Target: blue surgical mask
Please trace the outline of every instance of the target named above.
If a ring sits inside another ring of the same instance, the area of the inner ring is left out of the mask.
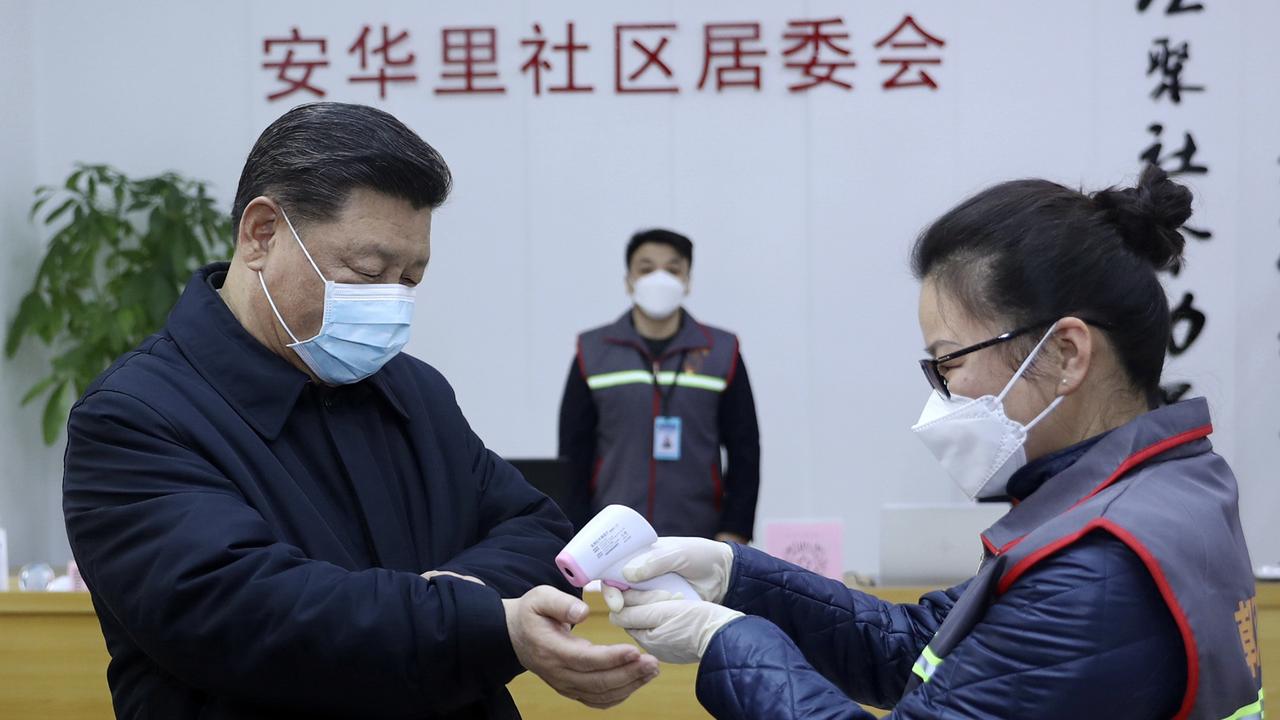
[[[340,283],[326,280],[282,209],[281,214],[310,264],[325,283],[323,319],[319,331],[311,339],[299,340],[286,323],[273,301],[260,271],[258,275],[265,294],[276,317],[294,342],[289,345],[318,379],[327,384],[336,385],[355,383],[374,374],[403,349],[409,338],[415,298],[415,289],[399,284],[360,284]]]

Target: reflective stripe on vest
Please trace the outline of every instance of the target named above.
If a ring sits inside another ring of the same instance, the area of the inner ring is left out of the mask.
[[[913,672],[920,677],[923,682],[928,683],[943,661],[943,659],[938,657],[927,645],[913,667]]]
[[[673,382],[676,386],[700,389],[716,392],[723,392],[727,386],[726,380],[718,377],[685,373],[677,373],[673,371],[663,371],[658,374],[658,384],[670,386]],[[650,372],[642,370],[630,370],[597,375],[587,378],[588,387],[592,390],[597,390],[631,384],[653,384],[653,376]]]
[[[1262,720],[1264,716],[1263,702],[1264,694],[1260,689],[1257,701],[1240,709],[1224,720]]]

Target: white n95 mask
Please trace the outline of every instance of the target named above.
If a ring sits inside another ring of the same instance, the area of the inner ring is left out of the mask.
[[[644,313],[655,320],[662,320],[668,318],[679,308],[686,293],[686,288],[683,282],[674,275],[664,270],[656,270],[645,275],[634,282],[633,301]]]
[[[282,209],[281,214],[310,264],[324,282],[324,304],[322,325],[314,337],[300,341],[286,323],[276,307],[260,271],[259,279],[274,314],[294,342],[289,345],[318,379],[327,384],[336,385],[355,383],[374,374],[403,349],[409,338],[415,299],[415,289],[399,284],[366,284],[338,283],[324,278],[321,272]]]
[[[1059,396],[1042,412],[1025,427],[1005,414],[1002,401],[1030,366],[1035,357],[1054,332],[1056,323],[1039,342],[998,396],[987,395],[974,400],[953,395],[949,400],[933,390],[918,421],[912,429],[966,495],[972,499],[1000,497],[1006,494],[1008,481],[1015,472],[1026,464],[1025,445],[1028,432],[1060,404],[1065,396]]]

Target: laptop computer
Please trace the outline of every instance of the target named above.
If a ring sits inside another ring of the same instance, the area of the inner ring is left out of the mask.
[[[983,548],[979,535],[1007,512],[1010,506],[1006,503],[956,503],[952,504],[890,504],[882,506],[880,517],[880,586],[925,586],[938,587],[954,585],[974,575],[983,557]]]

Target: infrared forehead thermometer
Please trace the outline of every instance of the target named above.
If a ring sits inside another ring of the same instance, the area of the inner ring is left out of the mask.
[[[597,579],[617,589],[659,590],[682,594],[685,600],[695,601],[700,599],[697,593],[685,579],[674,573],[668,573],[640,583],[629,583],[624,580],[622,570],[631,559],[649,550],[657,538],[656,532],[640,514],[627,506],[611,505],[606,507],[590,520],[555,559],[555,563],[570,584],[580,588]]]

